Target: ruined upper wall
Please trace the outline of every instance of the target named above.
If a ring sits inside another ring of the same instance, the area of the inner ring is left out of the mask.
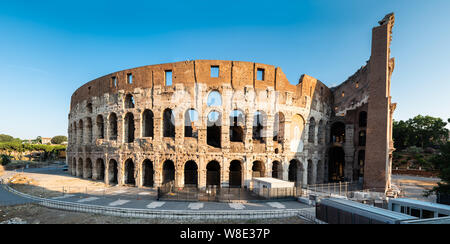
[[[106,93],[116,93],[120,90],[127,92],[133,92],[135,88],[149,88],[158,86],[165,87],[165,71],[172,70],[172,88],[178,84],[182,84],[186,87],[192,87],[196,84],[206,84],[210,87],[219,87],[225,84],[229,84],[235,90],[243,90],[246,86],[250,86],[257,90],[264,90],[270,88],[280,92],[281,97],[289,96],[285,92],[292,93],[293,104],[306,104],[306,99],[304,95],[311,96],[315,94],[328,94],[327,101],[331,95],[330,91],[324,84],[310,76],[302,76],[298,85],[294,85],[290,84],[281,68],[270,65],[249,62],[235,61],[209,60],[196,60],[145,66],[124,70],[107,75],[89,82],[77,89],[72,96],[71,101],[71,109],[77,104],[92,97],[101,96]],[[219,66],[219,77],[211,77],[211,66]],[[264,80],[257,80],[257,69],[264,69]],[[133,80],[132,84],[128,84],[127,77],[128,73],[132,75]],[[116,88],[113,83],[113,77],[116,77],[117,83]]]

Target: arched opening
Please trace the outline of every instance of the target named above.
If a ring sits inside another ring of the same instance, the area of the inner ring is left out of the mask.
[[[218,111],[213,111],[208,114],[207,121],[207,144],[214,147],[219,148],[221,147],[221,115]]]
[[[165,184],[171,182],[175,180],[175,169],[174,162],[170,160],[168,160],[164,162],[163,167],[163,179],[162,183]]]
[[[207,176],[206,185],[209,186],[215,186],[220,187],[220,164],[216,161],[212,161],[208,163],[207,168]]]
[[[317,164],[317,171],[316,180],[316,184],[323,183],[324,175],[324,166],[321,160],[319,160]]]
[[[229,173],[229,187],[236,188],[241,188],[242,186],[242,169],[241,162],[237,160],[233,160],[230,164]]]
[[[345,124],[341,122],[335,122],[337,123],[333,123],[331,127],[331,135],[330,142],[332,143],[336,143],[343,144],[345,141]]]
[[[359,114],[359,126],[362,127],[366,127],[367,125],[367,112],[363,111],[362,110]]]
[[[135,138],[134,136],[135,132],[134,117],[135,116],[131,113],[127,113],[125,117],[125,142],[128,143],[133,143]]]
[[[100,139],[104,139],[104,120],[102,115],[98,115],[96,120],[97,130],[97,138]]]
[[[76,174],[77,177],[83,177],[83,159],[81,158],[80,157],[77,163],[77,167]]]
[[[154,173],[153,164],[149,159],[145,159],[143,163],[143,186],[149,187],[153,187],[154,185]]]
[[[170,109],[168,108],[164,110],[163,117],[163,136],[166,137],[174,138],[175,136],[175,117],[173,111]]]
[[[273,141],[278,141],[276,142],[282,143],[284,139],[285,120],[285,117],[283,113],[281,112],[279,112],[275,114],[273,132],[274,136],[273,137]]]
[[[198,136],[198,129],[196,123],[197,125],[198,117],[198,112],[194,109],[190,109],[186,111],[185,116],[185,137],[190,137],[197,138]]]
[[[280,162],[278,161],[273,161],[272,164],[272,178],[281,179],[282,179],[282,166]]]
[[[132,159],[128,159],[125,163],[125,169],[124,173],[125,179],[125,184],[130,185],[136,186],[135,185],[135,168],[134,163]]]
[[[83,178],[87,179],[92,178],[92,162],[90,158],[87,158],[85,162],[83,173]]]
[[[92,143],[93,139],[93,130],[92,119],[88,117],[86,121],[87,121],[87,143]]]
[[[318,136],[317,134],[318,140],[318,144],[322,145],[323,144],[325,143],[325,136],[324,138],[325,132],[324,124],[323,120],[320,120],[318,127]]]
[[[307,177],[307,184],[310,185],[314,184],[313,171],[313,166],[314,168],[313,162],[312,160],[308,160]]]
[[[243,113],[239,110],[233,110],[230,115],[230,141],[233,142],[243,142],[244,140],[244,135],[245,117]]]
[[[255,161],[254,163],[253,161],[252,172],[252,177],[256,178],[261,177],[265,177],[265,170],[264,163],[260,161]]]
[[[186,162],[184,170],[184,186],[187,187],[195,187],[195,189],[198,185],[198,167],[195,161],[190,161]]]
[[[314,118],[312,117],[310,120],[309,125],[308,142],[313,143],[315,142],[315,133],[316,123]]]
[[[84,133],[84,124],[82,120],[80,120],[78,124],[79,124],[79,143],[82,144],[84,143],[84,137],[83,139]]]
[[[73,126],[73,130],[72,141],[75,145],[77,142],[77,135],[78,137],[77,130],[77,126],[76,122],[74,122]]]
[[[303,183],[302,179],[303,177],[303,167],[300,161],[294,159],[292,160],[291,160],[289,164],[288,175],[288,181],[292,182],[296,182],[295,183],[296,186],[301,186]]]
[[[110,132],[109,139],[112,140],[117,140],[118,131],[117,120],[117,115],[115,113],[111,113],[109,119],[109,134]]]
[[[301,139],[305,136],[303,134],[305,126],[305,121],[301,115],[297,114],[295,114],[292,118],[292,119],[289,137],[290,135],[290,148],[291,152],[302,152],[304,147],[303,143],[303,139]]]
[[[207,100],[207,106],[222,106],[222,101],[221,94],[217,91],[213,91],[209,93]]]
[[[105,175],[105,167],[103,159],[100,158],[96,160],[96,166],[97,176],[97,180],[102,180],[103,182]]]
[[[359,180],[363,180],[362,179],[364,176],[365,157],[365,150],[360,150],[358,153],[358,160],[359,172],[358,176]]]
[[[87,106],[87,110],[89,114],[90,112],[90,115],[93,111],[93,108],[92,103],[88,103]]]
[[[131,109],[135,107],[135,104],[133,96],[131,94],[127,94],[125,98],[124,105],[126,109]]]
[[[143,114],[142,125],[143,137],[153,137],[154,135],[154,116],[152,111],[150,110],[145,110]]]
[[[342,147],[331,147],[329,150],[329,167],[328,165],[329,173],[329,182],[335,182],[344,181],[344,173],[345,159],[345,155],[344,151]]]
[[[117,162],[113,159],[111,159],[108,166],[109,168],[108,172],[109,178],[109,184],[111,185],[118,184],[118,166]]]
[[[366,132],[367,131],[363,130],[359,132],[359,139],[358,137],[359,146],[366,146]]]
[[[259,142],[264,143],[266,135],[265,136],[266,118],[265,113],[261,111],[257,111],[256,113],[255,111],[253,122],[253,128],[252,137],[255,142]]]

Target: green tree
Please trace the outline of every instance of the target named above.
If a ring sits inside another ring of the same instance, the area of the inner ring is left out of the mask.
[[[438,171],[439,169],[439,177],[441,180],[436,187],[426,193],[427,196],[434,192],[434,193],[449,194],[450,194],[450,142],[445,143],[447,144],[442,145],[440,149],[440,153],[436,155],[430,160],[431,162]]]
[[[10,163],[11,161],[10,157],[7,155],[2,154],[1,156],[0,154],[0,165],[3,165],[4,166]]]
[[[52,138],[51,141],[52,144],[60,144],[64,142],[67,142],[68,138],[65,136],[56,136]]]

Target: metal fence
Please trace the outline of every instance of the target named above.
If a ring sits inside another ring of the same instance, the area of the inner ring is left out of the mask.
[[[359,182],[333,182],[335,183],[315,184],[311,185],[307,185],[304,189],[306,195],[309,195],[313,193],[318,194],[332,196],[330,195],[335,195],[344,196],[348,197],[350,193],[357,191],[362,191],[362,184]]]
[[[158,188],[158,200],[173,201],[210,201],[221,202],[265,200],[294,199],[302,195],[302,189],[297,187],[287,188],[275,188],[271,189],[267,188],[258,188],[252,189],[237,187],[226,187],[208,186],[204,189],[199,189],[195,186],[191,187],[175,188],[173,182],[169,182]]]

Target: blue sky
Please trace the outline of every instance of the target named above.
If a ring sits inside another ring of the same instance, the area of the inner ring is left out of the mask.
[[[0,109],[2,116],[0,123],[0,132],[21,138],[50,137],[61,134],[66,135],[70,100],[72,93],[83,84],[93,79],[115,71],[145,65],[194,59],[215,59],[249,61],[271,64],[282,68],[291,83],[296,83],[301,74],[306,73],[319,79],[330,87],[337,85],[348,78],[370,58],[371,30],[387,13],[396,12],[396,21],[393,33],[392,54],[396,59],[396,68],[392,77],[392,100],[398,104],[394,119],[404,120],[419,114],[441,117],[446,120],[450,115],[450,1],[388,1],[384,0],[326,1],[321,0],[307,1],[162,1],[158,2],[142,1],[41,1],[1,0],[0,6]]]

